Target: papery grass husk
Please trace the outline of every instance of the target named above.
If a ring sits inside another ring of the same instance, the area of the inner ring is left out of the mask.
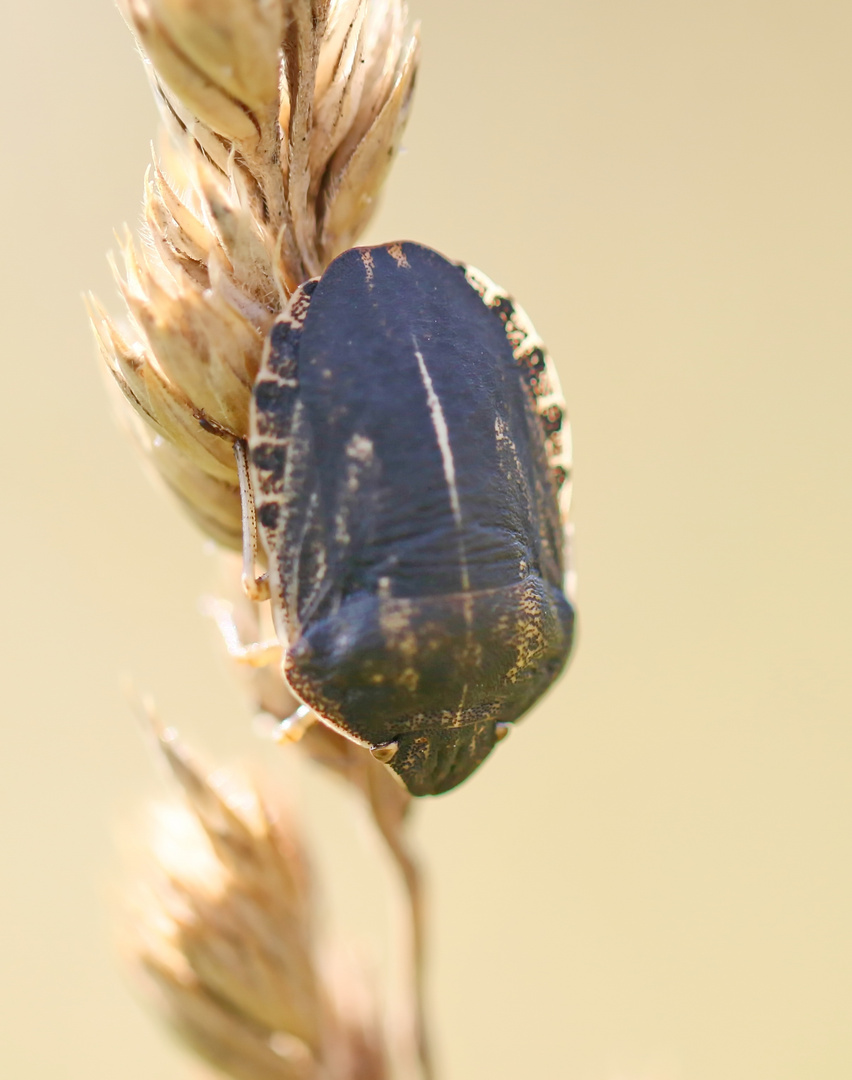
[[[353,967],[333,962],[316,925],[317,900],[305,852],[291,815],[269,793],[225,773],[208,771],[185,749],[172,729],[157,729],[157,746],[176,786],[178,797],[155,805],[149,816],[143,863],[128,898],[121,936],[122,950],[133,973],[174,1032],[201,1057],[235,1080],[385,1080],[388,1074],[382,1033],[373,996]]]
[[[130,406],[149,430],[138,442],[199,527],[220,544],[239,548],[239,499],[232,444],[247,435],[250,396],[268,330],[295,286],[324,269],[334,256],[354,243],[374,212],[381,187],[397,151],[409,110],[418,61],[418,31],[407,32],[405,4],[396,0],[122,0],[122,10],[139,43],[160,110],[165,136],[145,183],[144,230],[140,240],[120,236],[121,265],[112,263],[127,315],[116,323],[93,296],[88,306],[102,356]]]

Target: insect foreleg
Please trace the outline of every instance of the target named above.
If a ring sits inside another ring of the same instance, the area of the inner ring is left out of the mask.
[[[256,577],[257,541],[257,520],[253,493],[248,468],[246,443],[241,439],[233,443],[239,478],[242,518],[243,552],[242,586],[249,600],[260,602],[269,599],[270,593],[267,573]]]
[[[310,707],[302,704],[292,714],[282,719],[265,712],[258,714],[255,720],[255,727],[259,734],[277,743],[298,742],[304,735],[308,728],[317,722],[316,715]]]
[[[235,662],[257,668],[281,664],[285,650],[277,639],[260,642],[244,643],[241,638],[233,614],[231,604],[214,598],[206,598],[203,604],[203,612],[214,619],[224,641],[228,654]]]

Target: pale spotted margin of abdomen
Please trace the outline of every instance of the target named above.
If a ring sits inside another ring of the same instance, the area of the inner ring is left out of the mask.
[[[573,561],[573,526],[569,519],[572,491],[572,441],[566,406],[555,365],[526,312],[499,286],[480,270],[468,264],[460,263],[467,281],[488,308],[496,310],[505,325],[507,338],[513,346],[513,356],[518,365],[525,367],[529,376],[528,382],[535,398],[535,407],[544,431],[546,456],[557,484],[560,517],[563,533],[565,566],[563,578],[563,592],[573,605],[576,592],[576,574]]]
[[[288,470],[292,473],[293,463],[292,429],[296,411],[295,401],[293,410],[276,410],[252,409],[248,440],[251,462],[258,481],[254,494],[258,521],[267,534],[277,536],[283,529],[287,506]],[[296,359],[302,328],[308,312],[311,294],[319,279],[315,278],[303,283],[294,293],[287,308],[276,320],[266,339],[263,355],[253,391],[255,399],[259,400],[265,387],[282,392],[297,391],[299,384]],[[269,559],[270,586],[273,594],[273,614],[279,614],[284,591],[288,586],[273,553]],[[288,638],[282,621],[276,619],[276,629],[283,643]],[[304,454],[307,448],[295,446],[296,456]],[[276,338],[283,351],[275,351]],[[295,586],[295,578],[291,575],[291,587]],[[281,339],[282,329],[286,335]]]

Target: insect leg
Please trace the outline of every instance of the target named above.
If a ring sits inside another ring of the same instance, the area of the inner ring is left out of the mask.
[[[282,719],[278,718],[267,712],[260,712],[255,719],[255,728],[261,735],[278,743],[297,742],[303,737],[308,728],[316,722],[316,716],[310,707],[302,704],[292,714]]]
[[[246,442],[238,439],[234,444],[234,453],[237,465],[239,479],[242,517],[243,553],[242,586],[248,598],[254,601],[265,601],[270,597],[268,574],[256,576],[257,540],[257,520],[254,500],[248,468]]]
[[[280,664],[285,651],[277,639],[269,640],[262,642],[244,643],[240,637],[230,603],[210,597],[203,600],[202,609],[204,613],[213,618],[222,636],[229,655],[235,662],[257,668]]]

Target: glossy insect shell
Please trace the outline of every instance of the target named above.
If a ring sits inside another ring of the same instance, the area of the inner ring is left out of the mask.
[[[285,676],[297,695],[331,725],[370,747],[399,743],[391,764],[414,795],[436,794],[454,787],[479,765],[496,742],[496,725],[515,721],[537,700],[564,667],[571,648],[574,614],[564,588],[566,572],[558,489],[567,486],[568,457],[558,385],[550,362],[522,311],[482,275],[423,246],[408,242],[346,251],[320,277],[301,286],[271,331],[254,391],[250,438],[250,465],[262,542],[267,552],[276,631],[286,645]]]

